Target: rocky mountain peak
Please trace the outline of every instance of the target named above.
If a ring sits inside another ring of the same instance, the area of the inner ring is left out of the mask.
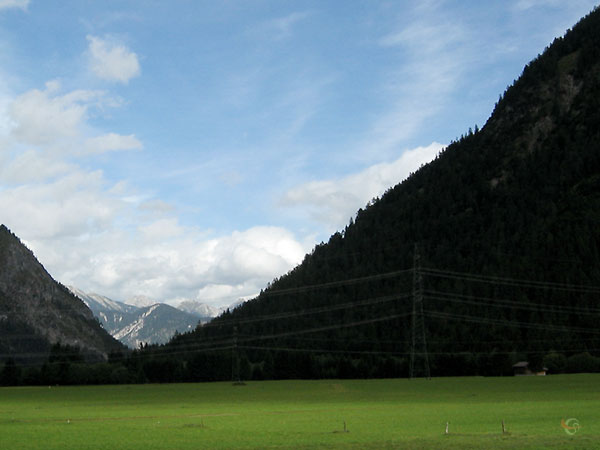
[[[34,254],[3,224],[0,228],[0,309],[4,318],[0,327],[0,334],[3,338],[0,353],[22,359],[44,359],[46,347],[59,342],[81,348],[82,352],[90,359],[103,359],[112,350],[120,349],[121,345],[105,332],[82,301],[70,293],[66,287],[55,281],[34,256]]]

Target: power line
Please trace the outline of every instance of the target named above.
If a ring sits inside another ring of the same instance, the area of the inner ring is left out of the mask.
[[[582,332],[598,334],[595,330],[571,327],[560,327],[524,322],[510,322],[493,319],[488,319],[463,315],[425,311],[430,316],[439,318],[472,321],[483,324],[506,325],[529,328],[545,329]],[[344,324],[300,330],[263,336],[256,336],[244,335],[244,339],[240,339],[240,342],[247,342],[285,337],[357,326],[408,316],[410,314],[398,314],[391,316],[365,320]],[[192,345],[182,345],[183,349],[166,353],[169,356],[230,350],[234,349],[231,339],[222,341],[219,347],[217,342],[203,343]],[[344,350],[332,350],[329,352],[338,353],[391,354],[389,355],[413,354],[413,352],[408,353],[392,351]],[[25,357],[45,356],[47,354],[37,353],[22,353],[3,354],[3,356],[24,358]],[[449,352],[431,352],[431,354],[454,354],[464,352],[474,353],[469,350],[457,350]],[[315,352],[325,352],[325,349],[306,349]],[[261,349],[276,348],[284,349],[289,347],[261,347]],[[238,348],[250,348],[258,346],[243,345]],[[423,356],[426,352],[414,352],[416,355]],[[580,349],[556,350],[574,352]],[[590,351],[589,347],[583,350]],[[301,351],[300,348],[293,351]],[[206,347],[207,343],[212,345]],[[483,354],[488,352],[478,352]],[[160,356],[160,350],[157,355]]]
[[[551,313],[595,314],[600,314],[600,309],[594,308],[590,308],[562,305],[527,303],[511,300],[477,296],[436,291],[425,291],[425,298],[435,300],[489,307],[495,307],[517,309]]]
[[[267,296],[272,296],[305,292],[312,290],[326,288],[343,286],[357,284],[369,281],[378,280],[396,277],[400,275],[412,272],[413,268],[398,270],[380,274],[375,274],[362,277],[353,278],[324,283],[276,290],[270,289],[263,291],[262,295]]]
[[[297,311],[292,311],[243,319],[231,319],[226,321],[220,320],[211,325],[214,327],[221,326],[225,327],[231,325],[240,324],[244,324],[298,317],[307,315],[316,314],[373,305],[410,297],[410,294],[394,295],[371,298],[357,301]],[[214,336],[205,337],[203,342],[195,344],[199,348],[204,348],[227,343],[231,341],[231,333]],[[20,334],[18,338],[31,339],[39,338],[39,336],[32,334]],[[184,341],[176,343],[176,345],[189,345]],[[201,328],[207,328],[210,324],[205,324]],[[241,336],[251,336],[249,335],[238,334]],[[18,339],[14,334],[14,339]],[[386,321],[386,318],[381,319]]]
[[[233,340],[231,338],[226,342],[230,345],[223,345],[215,347],[216,342],[212,342],[212,346],[208,347],[201,347],[202,343],[190,346],[185,344],[181,346],[187,348],[177,351],[170,351],[166,354],[170,356],[201,352],[209,352],[235,349],[236,344],[239,348],[244,347],[237,344],[254,341],[272,339],[302,334],[315,333],[337,329],[353,327],[405,317],[410,314],[397,314],[384,317],[370,319],[343,324],[338,324],[334,325],[287,332],[261,336],[252,336],[246,335],[246,337]],[[38,357],[46,356],[48,354],[36,353],[30,353],[25,352],[8,355],[11,357],[39,356]],[[220,342],[226,343],[224,340]],[[160,350],[158,353],[160,357]]]
[[[241,346],[240,348],[246,349],[257,350],[280,351],[298,352],[305,353],[317,353],[321,354],[325,353],[338,354],[349,354],[372,355],[402,355],[407,353],[397,352],[375,351],[351,350],[314,349],[298,348],[282,347],[260,346]]]
[[[386,321],[409,316],[410,312],[403,314],[397,314],[346,323],[317,327],[312,328],[275,333],[267,335],[256,335],[236,333],[237,335],[220,336],[225,339],[202,342],[196,342],[191,345],[184,341],[176,342],[170,345],[176,346],[187,347],[188,351],[192,351],[199,349],[209,348],[215,345],[229,343],[233,342],[234,337],[238,344],[260,340],[266,340],[327,331],[338,329],[355,327],[368,324]]]
[[[251,338],[240,339],[239,342],[246,342],[258,340],[264,340],[284,337],[296,335],[320,332],[363,325],[395,319],[410,316],[409,312],[404,314],[396,314],[388,316],[352,322],[345,324],[339,324],[308,329],[292,331],[260,336],[255,336]]]
[[[249,318],[232,319],[224,320],[220,319],[201,325],[201,328],[217,327],[232,324],[244,324],[289,318],[299,317],[301,316],[354,308],[364,306],[387,302],[404,298],[408,298],[411,294],[404,294],[402,295],[391,295],[372,298],[351,302],[344,303],[301,310],[284,312],[266,315],[249,317]]]
[[[239,348],[255,350],[276,351],[283,351],[303,353],[308,353],[323,354],[327,353],[334,354],[353,354],[376,355],[401,356],[409,356],[412,352],[380,351],[369,351],[353,350],[351,349],[345,350],[318,349],[283,347],[261,346],[242,346]],[[460,349],[455,351],[435,352],[426,352],[430,355],[450,355],[455,356],[459,354],[482,355],[487,355],[491,353],[496,354],[512,355],[516,351],[473,351],[469,349]],[[600,351],[600,348],[578,348],[574,349],[557,349],[553,351],[563,353],[568,353],[596,351]],[[548,350],[527,350],[526,354],[547,354]]]
[[[468,281],[529,288],[551,289],[588,294],[600,293],[600,287],[481,275],[477,274],[420,267],[417,251],[413,268],[373,275],[287,289],[268,291],[268,295],[288,295],[320,289],[325,289],[396,277],[413,272],[413,320],[426,315],[434,318],[452,320],[462,320],[487,325],[507,326],[555,331],[594,334],[600,334],[600,332],[588,328],[526,322],[512,322],[504,320],[432,311],[423,311],[422,304],[424,298],[484,306],[524,309],[545,312],[600,313],[600,309],[561,305],[547,305],[525,304],[517,301],[435,291],[424,291],[422,287],[422,275]],[[318,314],[373,305],[395,300],[408,298],[410,294],[401,294],[370,298],[363,300],[296,311],[290,311],[241,319],[217,320],[209,326],[227,326],[231,324],[245,324],[305,316],[311,314]],[[294,336],[360,326],[405,317],[411,314],[406,313],[362,320],[344,324],[338,324],[259,336],[247,334],[237,334],[239,343],[282,338],[301,339]],[[233,349],[231,334],[204,338],[204,342],[197,342],[191,345],[184,341],[173,343],[174,349],[179,345],[185,349],[166,353],[172,355],[225,350]],[[419,328],[423,329],[423,342],[425,344],[424,325],[413,324],[414,335],[412,341],[411,358],[427,354],[427,349],[419,351],[418,332]],[[37,336],[20,334],[22,338],[37,338]],[[37,353],[30,353],[30,355],[48,355]],[[382,340],[373,342],[383,344]],[[484,300],[484,304],[475,300]],[[76,308],[64,308],[70,311]],[[8,355],[14,357],[19,354]]]
[[[433,277],[453,279],[500,285],[507,285],[511,286],[555,290],[581,293],[596,294],[600,294],[600,287],[597,286],[583,285],[542,281],[483,275],[464,272],[460,272],[427,268],[422,268],[422,274]]]
[[[349,302],[335,305],[319,307],[297,311],[284,312],[243,319],[220,320],[219,317],[212,321],[201,325],[203,327],[219,326],[231,323],[247,323],[258,322],[264,320],[273,320],[323,312],[327,312],[342,309],[389,301],[399,298],[396,296],[384,296],[353,302]],[[277,290],[269,289],[264,291],[261,295],[268,296],[275,296],[280,295],[302,293],[314,290],[353,285],[371,281],[393,278],[403,274],[409,273],[414,270],[410,268],[378,274],[374,274],[362,277],[349,278],[330,282]],[[19,312],[12,310],[0,311],[0,313],[4,312],[13,315],[26,315],[25,312]],[[74,311],[76,307],[66,307],[64,308],[53,308],[52,311]],[[79,297],[75,297],[84,303]]]
[[[559,326],[548,324],[543,324],[527,322],[509,321],[499,319],[483,318],[466,315],[432,311],[424,311],[427,316],[443,319],[456,320],[462,320],[481,324],[506,326],[513,327],[537,329],[553,331],[571,332],[595,334],[600,335],[600,330],[580,327],[566,326]]]

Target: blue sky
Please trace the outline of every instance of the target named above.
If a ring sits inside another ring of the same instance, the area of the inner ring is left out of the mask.
[[[187,298],[221,306],[257,293],[267,282],[291,269],[318,243],[346,225],[357,209],[406,177],[470,127],[484,125],[501,93],[522,71],[523,66],[594,7],[594,0],[442,1],[191,1],[0,0],[0,220],[25,241],[56,280],[123,301],[139,294],[174,304]]]

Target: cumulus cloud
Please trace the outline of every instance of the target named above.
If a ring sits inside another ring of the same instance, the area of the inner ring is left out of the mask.
[[[147,296],[157,301],[177,303],[185,299],[194,299],[220,305],[228,305],[239,298],[254,296],[273,278],[286,272],[301,261],[306,251],[289,231],[274,227],[258,227],[208,239],[202,230],[183,227],[176,218],[160,219],[140,227],[140,231],[132,234],[116,232],[103,236],[96,236],[78,251],[78,258],[67,264],[61,260],[62,279],[85,290],[100,292],[118,300],[126,300],[137,295]],[[61,255],[53,255],[44,242],[34,244],[36,251],[43,251],[50,260]]]
[[[75,90],[62,94],[60,83],[56,81],[47,82],[44,90],[32,89],[5,103],[5,125],[0,130],[7,131],[3,141],[11,140],[22,145],[33,146],[39,149],[19,156],[13,163],[17,167],[26,159],[33,164],[27,168],[30,173],[35,165],[43,173],[48,173],[57,169],[57,165],[48,160],[49,154],[55,154],[55,156],[95,154],[117,151],[142,149],[143,145],[134,134],[124,135],[113,133],[106,133],[98,136],[86,137],[95,132],[88,124],[89,110],[102,110],[106,107],[118,107],[120,102],[108,96],[106,92],[94,90]],[[49,166],[44,168],[40,158],[46,159]]]
[[[200,299],[220,306],[230,304],[240,298],[255,295],[270,281],[300,262],[307,249],[288,231],[282,228],[259,227],[218,235],[181,224],[173,206],[147,192],[140,192],[124,180],[109,181],[102,171],[86,168],[77,159],[89,154],[141,149],[143,144],[132,134],[96,133],[89,124],[88,109],[104,99],[105,93],[83,90],[61,93],[59,83],[50,81],[43,90],[33,89],[3,103],[8,125],[0,131],[0,207],[3,222],[23,239],[49,271],[59,281],[120,300],[142,295],[161,301],[178,302],[184,299]]]
[[[59,239],[63,237],[77,238],[106,228],[114,218],[118,210],[118,200],[101,195],[104,182],[101,171],[87,172],[75,169],[54,180],[47,182],[35,181],[12,187],[6,187],[0,191],[0,209],[3,213],[3,221],[16,232],[34,244],[39,240],[50,239]]]
[[[136,135],[95,128],[90,119],[107,107],[120,106],[104,91],[80,89],[65,92],[58,81],[50,81],[40,88],[0,96],[0,201],[1,221],[26,242],[49,272],[60,282],[122,300],[143,294],[158,301],[176,302],[185,299],[198,299],[222,306],[256,294],[273,278],[284,273],[301,261],[307,250],[289,230],[275,227],[255,227],[220,234],[182,224],[174,207],[152,193],[132,186],[128,180],[114,179],[120,171],[113,170],[113,154],[118,151],[143,149],[143,145]],[[113,40],[88,36],[90,70],[103,79],[125,83],[140,73],[137,55]],[[102,153],[103,172],[94,167],[95,159],[86,156]]]
[[[27,241],[28,245],[53,276],[63,283],[76,286],[86,291],[97,292],[118,300],[126,300],[137,295],[144,295],[158,301],[176,303],[184,299],[195,299],[221,306],[231,304],[239,298],[256,295],[272,279],[286,272],[300,262],[307,250],[289,230],[276,227],[257,227],[219,235],[200,229],[182,225],[167,203],[158,199],[129,201],[133,196],[126,186],[110,184],[100,171],[87,171],[75,166],[58,172],[54,180],[30,181],[12,187],[0,181],[0,209],[3,213],[2,222]]]
[[[8,113],[12,126],[11,135],[22,143],[37,145],[45,145],[57,142],[64,138],[74,138],[80,133],[82,124],[86,118],[88,108],[93,104],[97,104],[104,95],[102,91],[82,90],[75,90],[63,95],[58,94],[60,87],[58,81],[47,82],[45,90],[33,89],[17,97],[8,107]]]
[[[0,0],[0,10],[12,8],[18,8],[24,10],[26,10],[30,2],[30,0]]]
[[[0,184],[17,185],[27,183],[37,183],[52,179],[65,174],[73,169],[72,165],[62,161],[58,161],[43,154],[35,150],[30,149],[19,153],[11,160],[7,155],[0,162]]]
[[[151,199],[143,202],[139,204],[138,209],[154,216],[160,216],[165,214],[174,212],[175,210],[174,206],[162,200],[158,199]]]
[[[173,217],[158,220],[146,225],[139,227],[139,230],[144,239],[153,242],[160,239],[164,240],[180,236],[184,233],[184,229],[178,224],[178,220]]]
[[[274,274],[283,273],[301,260],[305,253],[301,245],[296,241],[291,233],[283,228],[273,227],[254,227],[243,232],[237,231],[225,238],[215,241],[211,247],[212,257],[216,263],[211,265],[210,278],[217,283],[230,280],[233,275],[237,284],[249,279],[260,279],[268,281]]]
[[[143,148],[142,143],[133,134],[129,135],[121,135],[114,133],[109,133],[107,134],[87,139],[84,146],[85,152],[93,154],[124,150],[139,150]]]
[[[140,75],[141,70],[137,55],[125,46],[111,39],[104,39],[93,36],[87,36],[89,43],[88,51],[89,59],[89,66],[92,72],[100,78],[109,81],[118,82],[126,84],[131,79]]]
[[[298,208],[306,210],[312,220],[325,225],[330,233],[345,226],[358,209],[365,206],[368,201],[379,196],[389,188],[400,182],[422,165],[432,160],[443,149],[443,145],[435,142],[428,146],[405,151],[400,158],[390,163],[382,163],[374,165],[362,171],[339,179],[314,181],[296,187],[284,194],[280,201],[280,206],[288,208]]]

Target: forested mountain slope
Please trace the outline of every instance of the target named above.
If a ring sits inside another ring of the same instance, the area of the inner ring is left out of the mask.
[[[595,10],[526,67],[517,81],[503,94],[484,128],[472,130],[450,145],[434,160],[357,213],[353,222],[305,257],[303,263],[268,286],[261,295],[191,333],[177,337],[167,347],[152,350],[186,368],[188,379],[226,379],[240,367],[242,377],[390,376],[407,374],[413,339],[411,324],[413,299],[422,299],[426,346],[433,374],[509,374],[512,362],[526,357],[535,365],[558,361],[552,370],[564,370],[566,358],[586,352],[598,355],[600,336],[597,326],[600,315],[600,10]],[[420,351],[415,360],[424,360]],[[424,334],[417,333],[419,344]]]
[[[52,346],[58,344],[79,348],[83,357],[89,360],[105,360],[110,352],[123,350],[123,346],[106,333],[83,302],[70,293],[67,288],[53,280],[31,252],[2,224],[0,230],[0,360],[11,358],[19,362],[33,363],[45,361],[48,357]]]

